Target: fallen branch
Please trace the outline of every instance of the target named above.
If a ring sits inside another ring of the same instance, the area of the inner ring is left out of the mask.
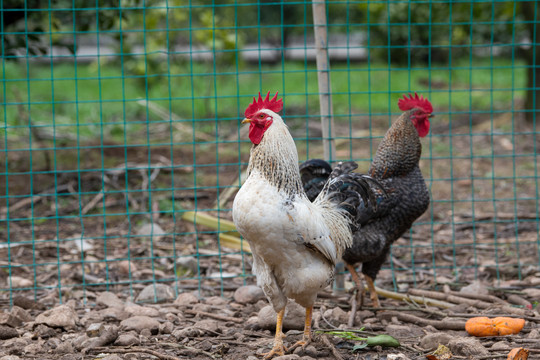
[[[452,294],[433,291],[424,290],[420,289],[409,289],[408,294],[424,297],[428,297],[434,299],[446,301],[456,304],[464,304],[475,307],[483,309],[493,306],[493,304],[488,302],[476,299],[472,299],[454,295]]]
[[[430,325],[440,330],[465,330],[465,322],[463,321],[434,320],[419,317],[409,314],[403,312],[389,311],[389,312],[380,313],[383,318],[389,318],[395,317],[399,320],[406,322],[415,324],[421,326],[425,326]]]
[[[429,306],[433,306],[441,308],[449,308],[454,306],[454,304],[447,302],[421,296],[413,296],[409,294],[402,294],[385,290],[377,287],[375,287],[377,294],[384,297],[393,299],[398,300],[405,301],[407,300],[412,301],[418,304],[424,304]]]
[[[335,359],[340,360],[344,360],[344,359],[338,351],[334,345],[328,338],[326,335],[323,334],[320,336],[322,340],[322,342],[327,346],[325,347],[329,348],[331,352]]]
[[[210,313],[202,311],[197,311],[189,309],[187,309],[183,312],[194,315],[199,315],[208,317],[224,321],[231,321],[237,323],[243,323],[244,319],[237,318]]]
[[[118,353],[122,354],[133,353],[145,353],[151,355],[163,360],[181,360],[181,358],[165,354],[160,353],[156,351],[141,347],[135,347],[123,349],[101,347],[97,347],[89,350],[92,352],[109,353]],[[198,351],[196,352],[202,353],[201,351],[193,348],[189,348],[189,350]]]

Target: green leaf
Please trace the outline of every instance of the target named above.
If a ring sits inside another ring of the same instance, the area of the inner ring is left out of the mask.
[[[358,350],[364,349],[364,348],[368,346],[368,344],[367,343],[363,343],[361,344],[355,345],[352,350],[354,352]]]
[[[400,346],[400,344],[398,340],[391,336],[390,335],[382,334],[383,335],[379,335],[372,337],[368,337],[367,340],[367,346],[373,346],[392,347],[396,347]]]

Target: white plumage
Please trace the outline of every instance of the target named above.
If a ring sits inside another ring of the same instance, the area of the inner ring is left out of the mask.
[[[337,200],[327,186],[312,204],[303,190],[299,171],[297,149],[287,127],[279,115],[265,106],[259,94],[259,104],[255,101],[246,112],[245,122],[250,122],[250,138],[254,144],[251,150],[247,179],[235,197],[232,214],[235,225],[242,236],[249,242],[253,255],[253,271],[257,277],[257,281],[278,314],[278,321],[274,346],[267,358],[285,353],[281,337],[281,322],[288,297],[306,308],[306,326],[303,340],[297,343],[304,346],[310,338],[311,311],[318,292],[329,284],[333,278],[335,263],[341,258],[343,251],[352,244],[351,219],[342,198]],[[357,184],[365,194],[369,191],[369,186],[357,179]],[[277,96],[269,102],[267,94],[266,102],[272,105]]]

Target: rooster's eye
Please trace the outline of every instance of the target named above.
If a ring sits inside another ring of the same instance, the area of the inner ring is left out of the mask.
[[[259,117],[261,119],[262,119],[266,116],[263,114],[259,114],[258,118]]]

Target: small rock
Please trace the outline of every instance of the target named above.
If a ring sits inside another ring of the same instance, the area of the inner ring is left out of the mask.
[[[19,319],[23,322],[28,322],[33,321],[33,317],[24,309],[20,307],[16,306],[13,306],[10,312],[12,315]]]
[[[304,328],[305,318],[305,309],[297,303],[293,302],[289,302],[286,308],[283,324],[283,330],[301,330]],[[268,305],[260,310],[258,314],[258,324],[260,328],[268,330],[275,330],[276,325],[277,315],[272,306]]]
[[[192,308],[193,311],[202,312],[209,312],[213,311],[212,307],[210,305],[206,304],[198,303],[199,304],[194,304]]]
[[[162,284],[157,283],[149,285],[144,288],[139,295],[136,300],[137,302],[146,303],[152,303],[169,302],[176,298],[175,292],[172,287]]]
[[[194,294],[190,293],[180,293],[174,302],[174,304],[181,305],[188,305],[195,304],[199,302],[199,300]]]
[[[450,341],[455,336],[445,333],[440,332],[436,333],[432,333],[424,336],[420,342],[420,347],[426,350],[431,351],[436,350],[439,345],[443,345],[447,346]]]
[[[244,304],[253,304],[260,300],[264,300],[265,296],[261,288],[257,286],[253,285],[249,285],[245,286],[242,286],[237,289],[234,294],[234,300],[239,303]]]
[[[96,302],[105,306],[110,307],[119,308],[123,308],[124,306],[124,302],[117,297],[117,295],[111,292],[103,292],[97,297]]]
[[[528,339],[536,339],[540,338],[540,333],[538,329],[532,329],[527,336]]]
[[[12,276],[11,279],[9,276],[7,279],[7,287],[10,288],[28,288],[33,286],[33,281],[28,279],[16,276]]]
[[[492,350],[509,350],[510,348],[509,344],[505,341],[497,341],[499,342],[495,342],[491,347]]]
[[[124,310],[133,316],[139,316],[158,317],[159,315],[159,310],[154,308],[141,306],[136,304],[128,304],[124,309]]]
[[[475,280],[470,284],[460,289],[460,292],[465,293],[471,293],[475,294],[488,295],[489,291],[486,286],[479,281]]]
[[[137,230],[138,235],[144,236],[148,236],[152,237],[156,241],[160,239],[165,233],[165,231],[156,223],[148,223],[143,225]]]
[[[10,313],[6,313],[2,312],[1,314],[0,312],[0,325],[4,325],[9,326],[15,328],[22,325],[22,320],[19,318]]]
[[[326,310],[324,313],[324,318],[326,319],[334,325],[337,326],[341,324],[347,324],[348,320],[348,316],[346,312],[342,309],[339,307],[334,307],[336,308]]]
[[[43,350],[43,340],[41,340],[41,341],[29,344],[24,347],[22,351],[24,355],[34,355],[38,353]]]
[[[150,338],[152,335],[152,331],[149,329],[145,328],[140,331],[140,336],[146,338]]]
[[[96,337],[100,336],[104,329],[104,327],[102,323],[94,323],[90,325],[89,325],[87,329],[86,328],[86,333],[88,337]]]
[[[386,328],[386,332],[387,334],[396,338],[405,338],[413,336],[420,336],[425,333],[419,328],[415,327],[411,327],[404,325],[389,324]]]
[[[153,334],[157,334],[159,327],[159,322],[152,318],[145,316],[134,316],[124,320],[120,324],[121,329],[126,331],[133,330],[139,333],[144,329],[150,329]]]
[[[479,340],[473,338],[457,337],[459,338],[454,337],[453,339],[449,341],[448,346],[453,354],[459,356],[467,356],[465,357],[474,356],[478,356],[489,355],[489,351],[483,346]]]
[[[0,357],[0,360],[21,360],[21,358],[15,355],[5,355],[7,356]]]
[[[52,328],[46,325],[40,324],[39,325],[35,327],[34,331],[33,338],[42,338],[44,339],[56,336],[56,331]]]
[[[287,355],[279,356],[272,359],[277,360],[289,360],[300,359],[300,356],[299,356],[295,354],[289,354]]]
[[[28,309],[45,310],[45,306],[41,303],[25,297],[18,295],[20,296],[15,296],[13,299],[13,304],[24,309]]]
[[[317,357],[317,352],[316,348],[312,345],[308,345],[304,350],[301,346],[296,348],[293,353],[299,356],[316,357]]]
[[[527,296],[536,300],[540,299],[540,289],[538,288],[528,288],[526,289],[520,290],[527,295]]]
[[[18,337],[19,334],[18,334],[17,330],[9,326],[4,325],[0,325],[0,340],[4,340],[9,339],[16,337]]]
[[[200,321],[199,321],[193,326],[208,333],[211,335],[215,335],[215,333],[220,332],[219,326],[217,320],[205,319]]]
[[[122,260],[124,261],[121,261],[116,264],[116,268],[118,269],[118,273],[121,275],[128,276],[129,274],[137,271],[137,268],[135,263],[127,260]]]
[[[165,322],[160,324],[159,327],[159,333],[162,334],[171,334],[174,329],[174,325],[172,322],[168,321]]]
[[[122,308],[116,307],[109,307],[99,311],[99,316],[104,320],[114,320],[121,321],[126,319],[130,317],[130,314],[123,310],[123,306]]]
[[[140,343],[138,336],[131,332],[127,333],[125,333],[118,336],[118,337],[114,343],[115,346],[121,346],[125,347],[135,345],[139,345]]]
[[[71,342],[69,341],[66,341],[62,342],[56,347],[55,352],[61,354],[70,354],[74,352],[73,346]]]
[[[388,354],[387,357],[388,360],[409,360],[411,359],[402,353],[397,353],[399,354]]]
[[[37,316],[35,320],[36,324],[44,324],[50,327],[73,328],[78,324],[79,320],[77,314],[71,306],[65,305],[61,305],[46,311]]]
[[[196,258],[192,256],[185,256],[183,257],[179,257],[176,262],[177,266],[177,270],[180,270],[180,274],[181,276],[192,275],[198,274],[198,263]]]
[[[99,359],[103,360],[122,360],[122,358],[115,354],[112,354],[108,355],[102,358]]]
[[[218,296],[213,296],[205,299],[205,303],[209,305],[219,306],[224,305],[228,302],[223,298]]]
[[[185,339],[189,340],[189,338],[198,337],[204,335],[204,331],[200,329],[193,327],[186,327],[188,328],[177,329],[173,331],[171,335],[178,341],[181,341]]]

